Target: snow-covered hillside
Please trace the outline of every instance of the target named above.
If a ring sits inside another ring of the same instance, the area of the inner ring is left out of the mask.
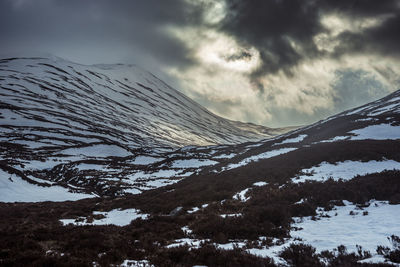
[[[251,143],[247,145],[247,150],[239,154],[230,154],[230,163],[215,165],[215,172],[219,172],[245,166],[253,162],[274,157],[301,149],[311,149],[320,144],[326,144],[330,143],[333,145],[338,142],[342,143],[353,144],[352,141],[361,141],[372,140],[381,141],[400,140],[400,89],[388,96],[355,109],[338,114],[305,127],[294,130],[288,133],[260,141]],[[369,164],[365,163],[361,169],[374,169],[377,167],[373,163]],[[341,171],[340,166],[336,166],[334,171]]]
[[[242,168],[255,168],[264,162],[294,155],[326,145],[339,143],[356,144],[364,140],[396,140],[400,138],[400,91],[359,108],[339,114],[308,126],[285,133],[288,129],[271,129],[261,126],[230,121],[216,116],[164,83],[153,75],[134,66],[120,65],[106,65],[84,66],[60,59],[32,58],[17,58],[0,60],[0,143],[0,166],[3,171],[2,182],[3,197],[0,201],[39,201],[47,198],[37,197],[33,189],[22,197],[23,190],[17,190],[17,184],[30,183],[33,188],[40,186],[49,187],[54,185],[60,194],[54,200],[68,199],[74,192],[74,199],[90,196],[112,196],[124,194],[137,194],[147,190],[174,184],[189,176],[228,173],[238,171]],[[375,168],[367,162],[360,163],[360,158],[344,157],[336,162],[326,162],[325,157],[315,162],[308,162],[296,175],[292,175],[293,181],[311,180],[303,176],[301,171],[314,170],[324,167],[324,173],[346,172],[344,161],[360,165],[360,173],[352,172],[353,176]],[[373,158],[368,161],[385,168],[385,158]],[[327,175],[321,174],[319,179],[326,180]]]
[[[100,195],[119,192],[137,193],[149,189],[176,182],[181,178],[198,171],[198,167],[218,163],[204,158],[204,154],[198,153],[194,160],[189,154],[191,162],[179,164],[173,160],[186,160],[187,156],[185,150],[179,151],[180,147],[187,145],[198,145],[234,144],[264,139],[291,129],[275,129],[228,120],[215,115],[177,91],[150,73],[131,65],[99,65],[87,66],[74,63],[58,58],[10,58],[0,60],[0,165],[4,171],[28,182],[33,182],[45,186],[58,184],[75,191],[96,192]],[[15,188],[15,182],[2,175],[3,188]],[[16,194],[10,201],[19,201]],[[42,199],[32,196],[31,201]]]
[[[31,133],[39,139],[32,138],[35,142],[21,143],[39,148],[44,144],[64,145],[73,144],[77,145],[100,142],[116,142],[129,148],[164,146],[205,145],[229,143],[239,143],[269,137],[281,132],[277,129],[270,129],[265,127],[226,120],[211,113],[150,73],[131,65],[101,65],[85,66],[59,59],[35,58],[0,59],[1,111],[2,132],[17,131],[21,134],[29,134],[33,126],[37,132]],[[55,138],[59,139],[58,144],[53,142]],[[47,135],[48,139],[43,140]]]

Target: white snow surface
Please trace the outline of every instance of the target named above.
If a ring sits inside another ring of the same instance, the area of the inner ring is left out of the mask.
[[[301,170],[301,173],[305,173],[295,178],[291,178],[293,183],[298,183],[307,181],[317,181],[322,182],[327,180],[331,178],[337,181],[337,180],[341,179],[345,180],[349,180],[353,178],[358,175],[365,175],[371,173],[381,172],[385,170],[400,170],[400,162],[392,160],[388,160],[378,161],[373,160],[365,162],[357,161],[349,161],[339,162],[332,164],[327,162],[323,162],[317,166],[306,169]]]
[[[69,192],[66,188],[59,186],[44,187],[42,186],[32,184],[24,180],[20,177],[14,174],[10,174],[0,169],[0,202],[31,202],[54,201],[60,201],[77,200],[85,198],[92,198],[96,196],[92,195],[78,193],[73,193]]]
[[[97,164],[89,164],[85,163],[81,163],[77,165],[74,167],[81,171],[88,170],[95,170],[100,171],[105,170],[106,166]]]
[[[263,181],[261,181],[259,182],[253,183],[253,186],[256,186],[261,187],[267,185],[268,185],[268,183]]]
[[[396,104],[390,104],[377,109],[369,113],[368,116],[375,116],[380,115],[386,112],[389,112],[395,110],[398,106],[399,108],[399,103],[394,103]]]
[[[205,159],[185,159],[181,160],[176,160],[173,162],[171,167],[174,168],[198,168],[204,166],[214,165],[218,163],[219,162],[211,160]]]
[[[237,163],[232,163],[222,169],[224,170],[228,170],[244,166],[252,162],[254,162],[258,161],[262,159],[265,159],[273,157],[290,152],[297,149],[298,148],[280,148],[282,149],[278,149],[269,151],[256,155],[254,155],[244,159]]]
[[[240,213],[235,213],[231,214],[221,214],[219,215],[223,218],[232,217],[240,217],[244,214]]]
[[[319,142],[315,142],[318,143],[333,142],[339,141],[343,141],[351,138],[348,136],[336,136],[332,138],[327,140],[323,140]]]
[[[246,195],[251,188],[247,188],[237,193],[233,196],[233,200],[234,199],[244,202],[248,201],[250,198],[251,197],[246,197]]]
[[[111,225],[109,224],[120,226],[124,226],[129,225],[131,221],[141,218],[142,219],[147,219],[149,215],[140,213],[140,211],[136,209],[127,209],[125,210],[115,209],[107,212],[95,211],[94,210],[93,215],[103,215],[106,217],[101,219],[92,221],[94,222],[89,222],[85,219],[82,221],[77,221],[74,219],[61,219],[60,221],[65,225],[72,224],[80,226],[87,225]]]
[[[231,153],[229,154],[223,154],[216,156],[213,157],[216,159],[227,159],[232,158],[237,155],[235,153]]]
[[[377,140],[400,139],[400,126],[395,126],[388,124],[381,124],[377,125],[371,125],[364,128],[351,131],[349,132],[356,135],[351,137],[351,140],[361,140],[370,139]]]
[[[164,160],[164,158],[160,158],[149,156],[139,155],[141,156],[137,156],[131,163],[135,165],[144,165],[153,164],[160,161]]]
[[[303,141],[307,136],[307,134],[301,134],[296,137],[292,138],[288,138],[282,141],[283,142],[275,143],[274,146],[279,145],[290,143],[297,143]]]
[[[124,157],[129,156],[132,154],[124,148],[114,145],[97,144],[97,145],[75,148],[71,148],[60,151],[63,154],[90,157],[111,157],[109,156],[118,157]]]
[[[322,217],[318,220],[312,220],[311,216],[302,219],[296,218],[297,222],[292,225],[292,227],[298,227],[302,230],[295,231],[291,231],[292,238],[300,238],[305,242],[315,247],[318,252],[325,250],[331,250],[343,244],[349,252],[357,252],[356,245],[360,245],[363,249],[368,250],[374,255],[378,245],[392,247],[387,237],[394,235],[400,236],[400,222],[399,218],[400,210],[400,205],[389,205],[387,201],[381,201],[371,200],[369,207],[360,210],[356,205],[344,200],[345,206],[336,206],[332,211],[324,212],[321,207],[319,213],[328,215],[328,218]],[[368,212],[368,215],[363,215],[363,212]],[[352,210],[354,215],[349,215]]]
[[[151,263],[147,260],[124,260],[124,262],[118,267],[154,267],[154,265],[150,264]]]
[[[328,212],[324,212],[322,207],[317,209],[320,218],[317,220],[312,220],[312,216],[301,218],[294,218],[295,222],[291,225],[293,230],[290,231],[291,238],[286,240],[282,243],[276,244],[270,247],[254,248],[246,250],[251,254],[263,257],[268,257],[273,258],[275,262],[286,266],[287,264],[283,259],[278,256],[281,251],[292,244],[304,243],[309,244],[316,248],[318,253],[324,250],[333,250],[339,246],[344,245],[349,253],[357,252],[357,245],[362,246],[363,250],[371,251],[372,257],[362,262],[384,262],[383,258],[376,254],[376,247],[380,245],[391,247],[391,243],[386,239],[392,235],[400,235],[400,221],[398,217],[400,213],[400,205],[389,205],[387,201],[379,201],[371,200],[369,207],[360,210],[356,205],[344,200],[345,206],[335,206],[334,209]],[[364,211],[369,213],[363,216]],[[352,210],[354,215],[349,215]],[[321,217],[321,215],[328,216],[330,217]]]

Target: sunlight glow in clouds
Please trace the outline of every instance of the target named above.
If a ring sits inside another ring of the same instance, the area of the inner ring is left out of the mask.
[[[374,54],[356,54],[333,57],[328,56],[341,44],[337,36],[348,32],[352,33],[359,32],[378,26],[386,20],[389,16],[383,16],[376,18],[356,19],[329,13],[321,18],[321,25],[327,30],[312,37],[318,50],[328,55],[314,59],[306,60],[291,68],[289,74],[282,70],[275,73],[267,73],[259,79],[266,91],[260,93],[249,77],[261,65],[260,52],[254,47],[245,47],[239,43],[232,37],[210,27],[192,28],[171,27],[167,30],[192,49],[199,64],[185,70],[168,67],[166,71],[179,80],[185,93],[219,115],[232,119],[250,121],[267,125],[280,126],[279,118],[290,121],[289,117],[294,113],[303,114],[310,117],[308,123],[340,111],[344,108],[353,107],[345,103],[342,107],[336,107],[338,100],[346,101],[334,88],[338,81],[337,71],[342,70],[364,71],[370,74],[361,76],[383,85],[373,92],[362,92],[363,88],[356,88],[352,90],[360,90],[360,94],[369,94],[371,100],[383,96],[391,91],[398,90],[400,69],[395,58],[387,58]],[[288,42],[296,52],[302,53],[302,47],[293,40],[287,37]],[[212,17],[217,21],[221,20],[223,12],[218,8],[218,16],[210,16],[209,23]],[[276,113],[287,110],[286,118],[279,117]],[[393,73],[391,78],[385,73]],[[360,102],[352,105],[364,104]],[[293,119],[292,124],[297,124]]]
[[[0,2],[0,52],[6,56],[29,55],[30,51],[47,52],[82,64],[111,63],[122,63],[135,64],[148,70],[218,115],[232,119],[252,122],[274,127],[279,126],[307,124],[376,99],[400,88],[400,39],[398,33],[400,26],[400,8],[398,0],[373,1],[317,0],[312,1],[292,0],[170,0],[166,1],[156,0],[137,1],[125,0],[67,0],[5,0]]]

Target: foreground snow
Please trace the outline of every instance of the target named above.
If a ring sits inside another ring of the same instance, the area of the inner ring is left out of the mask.
[[[273,258],[276,263],[286,266],[288,264],[283,259],[279,257],[281,251],[293,244],[305,243],[315,247],[318,254],[324,250],[334,251],[339,245],[344,245],[349,253],[355,252],[357,255],[358,246],[370,252],[372,257],[361,261],[365,262],[382,263],[386,261],[384,258],[376,253],[377,246],[384,246],[391,247],[392,245],[388,239],[392,235],[400,236],[400,221],[398,217],[400,213],[400,204],[396,205],[389,205],[387,201],[380,201],[372,200],[367,203],[367,207],[360,208],[356,205],[348,201],[343,201],[344,206],[335,206],[331,211],[325,212],[323,208],[318,208],[316,219],[311,216],[302,218],[298,217],[294,217],[294,222],[291,226],[290,238],[282,240],[274,239],[272,246],[246,249],[247,252],[256,256]],[[184,231],[187,237],[176,240],[165,247],[170,248],[187,245],[191,248],[198,248],[204,243],[210,243],[209,239],[196,239],[191,235],[191,231],[188,227],[184,227]],[[216,248],[230,250],[236,247],[244,248],[246,244],[246,240],[231,240],[225,244],[212,243]],[[241,214],[223,214],[222,217],[237,216],[241,216]],[[261,241],[267,237],[260,237],[259,240]]]
[[[68,192],[68,189],[58,186],[45,187],[32,184],[22,179],[18,176],[14,174],[10,174],[0,169],[0,202],[31,202],[54,201],[66,201],[71,200],[73,201],[85,198],[91,198],[95,196],[93,195],[78,193],[74,193]]]
[[[151,263],[147,260],[126,260],[119,266],[122,267],[154,267],[154,265],[150,264]]]
[[[369,250],[373,257],[362,261],[379,263],[386,260],[375,252],[378,245],[392,247],[387,237],[394,235],[400,235],[400,221],[398,217],[400,213],[400,205],[389,205],[387,201],[379,201],[371,200],[368,207],[361,209],[350,202],[344,200],[345,206],[337,206],[332,210],[328,212],[324,212],[322,208],[317,209],[318,213],[317,220],[313,220],[311,216],[303,218],[294,218],[296,223],[292,224],[291,239],[287,240],[282,244],[278,244],[267,248],[258,248],[248,249],[248,252],[257,256],[273,258],[276,262],[284,264],[284,260],[278,256],[281,251],[293,243],[305,243],[315,247],[318,253],[324,250],[335,250],[339,245],[344,245],[349,253],[353,252],[357,253],[357,245],[361,246],[363,250]]]
[[[318,215],[325,215],[318,220],[312,220],[311,216],[303,219],[297,218],[297,222],[291,226],[301,228],[301,230],[291,232],[292,238],[300,238],[305,242],[315,247],[318,252],[325,250],[331,250],[343,244],[349,252],[357,252],[356,245],[360,245],[364,249],[369,251],[374,254],[378,245],[391,247],[391,244],[387,238],[392,235],[400,236],[400,222],[399,218],[400,210],[400,205],[389,205],[387,201],[379,201],[371,200],[368,207],[361,209],[350,202],[344,200],[345,206],[337,206],[332,210],[328,212],[323,212],[321,208]]]
[[[381,172],[384,170],[391,170],[395,169],[400,170],[400,162],[392,160],[377,161],[373,160],[366,162],[354,161],[350,161],[338,162],[334,164],[323,162],[317,166],[311,168],[300,170],[304,174],[292,179],[292,183],[298,183],[308,181],[317,181],[322,182],[327,180],[331,178],[335,180],[343,179],[348,181],[358,175],[365,175],[371,173]]]
[[[93,216],[100,216],[104,218],[99,219],[95,219],[90,223],[86,218],[72,219],[61,219],[60,221],[65,225],[72,224],[80,226],[87,225],[111,225],[109,224],[120,226],[124,226],[129,225],[131,221],[138,219],[147,219],[149,215],[147,214],[140,213],[140,211],[136,209],[127,209],[125,210],[115,209],[108,212],[93,211]]]

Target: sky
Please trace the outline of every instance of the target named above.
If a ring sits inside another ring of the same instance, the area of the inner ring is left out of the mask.
[[[382,97],[400,88],[400,0],[187,0],[0,0],[0,55],[4,57],[48,53],[82,64],[121,63],[135,64],[154,73],[177,89],[218,115],[226,118],[276,127],[291,125],[304,125]]]

